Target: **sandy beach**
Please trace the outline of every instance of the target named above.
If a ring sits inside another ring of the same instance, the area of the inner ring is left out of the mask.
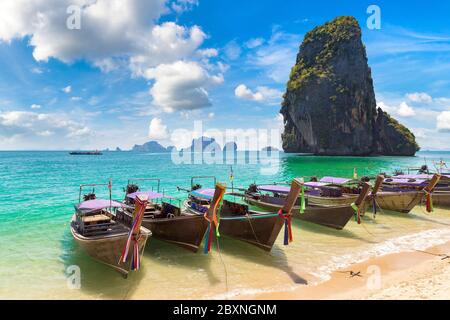
[[[333,273],[330,280],[314,286],[304,286],[290,292],[281,292],[260,294],[251,296],[239,297],[245,299],[334,299],[338,300],[377,299],[396,299],[400,300],[423,299],[450,299],[450,250],[450,241],[446,244],[429,248],[423,251],[415,251],[392,254],[371,259],[355,264],[344,270],[338,270]]]

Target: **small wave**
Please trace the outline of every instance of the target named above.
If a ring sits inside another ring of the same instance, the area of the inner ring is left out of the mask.
[[[331,272],[348,267],[353,264],[362,262],[372,258],[403,252],[408,252],[416,250],[424,250],[435,246],[444,244],[450,241],[450,229],[432,229],[417,233],[390,239],[374,245],[360,249],[356,252],[339,256],[331,257],[329,263],[316,269],[316,271],[310,273],[320,279],[319,283],[331,279]]]
[[[248,296],[267,293],[283,292],[287,292],[294,291],[299,286],[282,286],[284,287],[276,288],[265,289],[247,288],[240,288],[234,289],[225,293],[219,294],[211,297],[211,299],[216,300],[223,300],[234,299],[240,296]]]

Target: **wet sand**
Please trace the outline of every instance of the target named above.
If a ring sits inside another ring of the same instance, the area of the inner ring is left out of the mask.
[[[338,270],[332,273],[330,280],[314,286],[303,286],[289,292],[278,292],[244,296],[240,296],[241,299],[333,299],[341,300],[358,299],[450,299],[450,250],[450,242],[445,244],[429,248],[424,251],[414,251],[391,254],[370,259],[361,263],[354,264],[344,270]]]

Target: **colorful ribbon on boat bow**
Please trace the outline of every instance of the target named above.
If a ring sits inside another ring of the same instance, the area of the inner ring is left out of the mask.
[[[131,244],[131,241],[133,245],[131,261],[131,270],[139,270],[140,264],[139,242],[142,237],[140,230],[140,224],[147,204],[147,200],[141,200],[138,196],[135,200],[136,208],[137,208],[134,220],[126,242],[125,246],[119,259],[119,263],[126,263]]]
[[[207,230],[205,235],[204,252],[206,254],[208,254],[211,250],[211,245],[213,236],[213,232],[215,228],[216,236],[220,237],[219,229],[220,219],[217,214],[217,209],[225,191],[225,189],[221,189],[221,193],[217,198],[216,195],[213,197],[216,198],[216,202],[209,208],[212,208],[212,218],[209,218],[209,211],[208,211],[204,214],[204,218],[207,220],[208,224]],[[217,191],[217,186],[216,188],[216,193]]]
[[[355,212],[355,222],[356,220],[358,224],[361,224],[361,214],[360,207],[358,206],[354,203],[352,203],[351,206]]]
[[[281,208],[278,212],[278,215],[283,219],[284,219],[285,228],[284,235],[284,245],[289,245],[289,243],[293,241],[292,227],[291,224],[291,214],[284,214],[282,209]]]
[[[304,214],[306,206],[305,199],[305,188],[303,184],[301,186],[301,190],[300,207],[300,213],[303,214]]]
[[[434,211],[432,197],[432,192],[428,192],[428,191],[424,189],[426,200],[426,211],[430,213]]]

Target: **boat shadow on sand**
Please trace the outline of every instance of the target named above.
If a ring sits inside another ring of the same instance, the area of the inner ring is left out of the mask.
[[[84,251],[73,239],[70,230],[66,230],[61,241],[62,250],[60,258],[64,264],[64,269],[62,271],[66,277],[70,276],[67,269],[72,266],[76,266],[80,268],[81,283],[80,290],[96,299],[100,298],[113,299],[125,299],[131,295],[134,289],[141,281],[145,277],[146,269],[144,262],[138,272],[131,272],[126,280],[118,271],[97,261],[88,256]]]
[[[219,245],[221,253],[226,255],[238,257],[248,261],[254,264],[256,264],[274,268],[286,273],[295,284],[307,285],[308,281],[296,273],[289,264],[286,254],[282,247],[275,244],[270,252],[266,252],[258,248],[251,244],[224,236],[219,238]],[[218,252],[217,241],[215,241],[212,249]],[[226,256],[225,258],[225,265],[226,263]]]

